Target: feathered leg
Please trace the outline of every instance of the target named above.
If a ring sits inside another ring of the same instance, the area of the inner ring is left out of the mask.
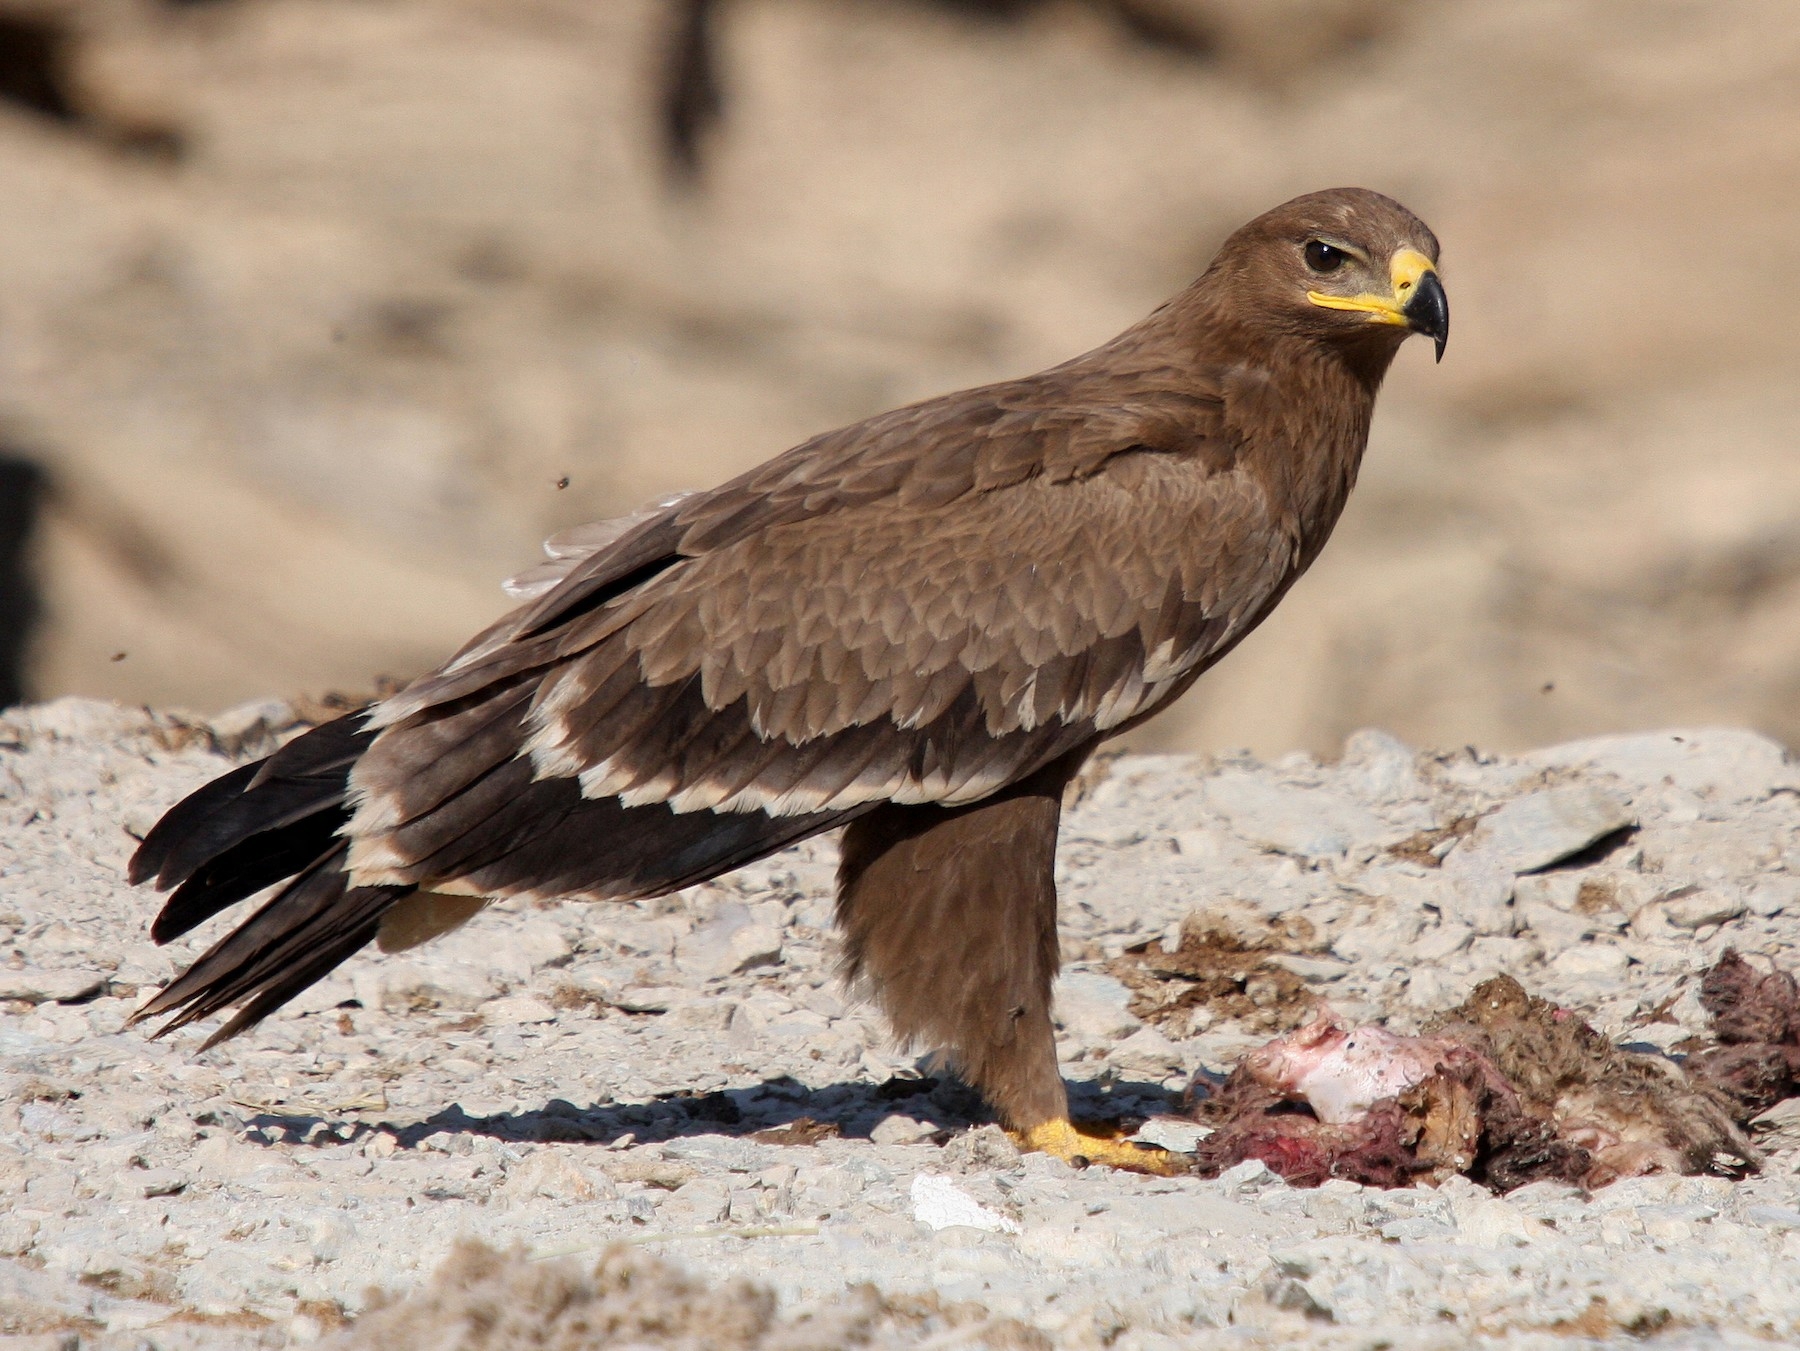
[[[842,842],[836,916],[845,936],[847,977],[866,978],[898,1036],[907,1041],[945,1046],[962,1076],[983,1095],[1027,1146],[1066,1157],[1160,1172],[1164,1154],[1078,1133],[1068,1121],[1067,1093],[1058,1068],[1050,1011],[1052,985],[1059,966],[1054,858],[1063,789],[1085,757],[1084,749],[982,802],[960,808],[884,805],[848,825]]]

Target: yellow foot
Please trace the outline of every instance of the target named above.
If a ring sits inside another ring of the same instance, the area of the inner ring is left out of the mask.
[[[1159,1148],[1082,1132],[1066,1119],[1056,1119],[1013,1135],[1022,1150],[1046,1153],[1078,1167],[1096,1163],[1135,1172],[1167,1176],[1187,1172],[1187,1163],[1180,1156]]]

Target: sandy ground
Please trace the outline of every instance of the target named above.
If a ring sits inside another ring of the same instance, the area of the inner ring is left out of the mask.
[[[1518,749],[1597,732],[1715,720],[1800,736],[1800,490],[1791,299],[1777,272],[1800,222],[1800,30],[1789,0],[1137,0],[1185,16],[1213,39],[1198,53],[1145,43],[1093,3],[1020,3],[1010,23],[924,0],[723,0],[717,26],[727,109],[696,189],[672,191],[658,160],[653,72],[669,5],[657,0],[238,0],[4,0],[0,12],[59,24],[73,123],[0,106],[0,441],[55,475],[35,553],[49,611],[32,670],[36,688],[211,710],[272,691],[357,690],[434,662],[501,607],[495,581],[522,566],[550,530],[727,475],[818,431],[903,400],[1041,367],[1108,337],[1192,277],[1226,229],[1300,190],[1363,181],[1413,204],[1442,234],[1456,330],[1442,367],[1408,351],[1384,395],[1366,475],[1337,540],[1267,629],[1145,738],[1146,747],[1331,751],[1356,726],[1382,725],[1417,743]]]
[[[655,904],[491,910],[453,937],[400,956],[362,956],[250,1035],[201,1055],[191,1032],[157,1043],[123,1018],[195,948],[145,942],[155,901],[119,877],[133,840],[172,799],[268,741],[292,711],[261,704],[214,724],[67,699],[0,719],[0,1327],[6,1349],[282,1346],[347,1335],[361,1347],[540,1344],[445,1340],[472,1305],[593,1310],[627,1287],[680,1291],[671,1262],[734,1309],[736,1345],[1511,1347],[1766,1345],[1800,1336],[1800,1115],[1779,1107],[1756,1128],[1764,1165],[1751,1178],[1640,1176],[1591,1192],[1540,1182],[1501,1198],[1457,1177],[1436,1190],[1294,1189],[1252,1163],[1210,1180],[1149,1178],[1018,1155],[965,1090],[889,1044],[879,1019],[831,978],[829,838]],[[1194,1076],[1223,1071],[1320,996],[1344,1015],[1407,1029],[1499,971],[1572,1009],[1621,1042],[1672,1055],[1704,1026],[1697,975],[1731,945],[1761,964],[1800,962],[1800,773],[1778,746],[1743,730],[1711,729],[1600,739],[1508,757],[1417,753],[1383,733],[1357,733],[1333,760],[1126,756],[1089,775],[1067,821],[1060,863],[1066,968],[1059,990],[1060,1049],[1080,1114],[1147,1120],[1143,1137],[1191,1149],[1178,1098]],[[1235,1012],[1139,1018],[1113,963],[1132,948],[1167,941],[1195,916],[1264,944],[1284,974],[1246,983]],[[463,1237],[526,1255],[510,1265],[465,1252],[430,1303],[340,1332],[381,1287],[398,1297],[425,1285]],[[647,1345],[702,1345],[663,1329]],[[774,1300],[729,1288],[744,1277]]]

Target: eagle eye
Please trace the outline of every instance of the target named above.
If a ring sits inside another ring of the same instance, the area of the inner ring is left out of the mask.
[[[1347,261],[1349,256],[1346,252],[1318,239],[1314,239],[1305,244],[1304,255],[1308,267],[1315,273],[1325,274],[1337,271]]]

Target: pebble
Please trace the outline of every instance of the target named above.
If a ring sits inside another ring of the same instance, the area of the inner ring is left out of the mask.
[[[1589,1195],[1544,1185],[1498,1199],[1476,1187],[1384,1193],[1339,1183],[1298,1191],[1254,1161],[1211,1181],[1141,1177],[1022,1154],[922,1052],[895,1049],[875,1011],[831,980],[831,841],[815,841],[681,897],[619,906],[491,907],[460,933],[394,957],[361,956],[310,999],[201,1057],[193,1032],[157,1042],[121,1025],[139,994],[213,940],[218,924],[160,951],[144,940],[155,898],[122,884],[123,822],[146,827],[164,805],[232,764],[221,735],[171,746],[155,716],[77,700],[4,714],[0,784],[48,807],[44,820],[0,834],[0,929],[21,965],[0,970],[0,1295],[10,1326],[75,1327],[100,1351],[152,1345],[211,1351],[317,1340],[324,1308],[358,1312],[371,1285],[399,1292],[422,1283],[459,1235],[589,1261],[614,1239],[646,1244],[713,1283],[743,1277],[769,1285],[787,1310],[829,1309],[865,1281],[896,1300],[961,1299],[1024,1323],[1033,1342],[1144,1349],[1193,1344],[1425,1347],[1478,1328],[1519,1329],[1533,1347],[1575,1347],[1670,1323],[1697,1347],[1800,1339],[1800,1099],[1767,1113],[1756,1129],[1770,1163],[1751,1180],[1636,1178]],[[1058,1015],[1076,1111],[1147,1118],[1136,1139],[1185,1153],[1202,1138],[1161,1085],[1198,1067],[1224,1071],[1269,1033],[1229,1021],[1147,1024],[1100,955],[1171,936],[1197,908],[1226,906],[1234,932],[1299,934],[1281,959],[1338,1008],[1414,1021],[1461,1000],[1481,970],[1509,970],[1536,992],[1669,1049],[1705,1024],[1691,985],[1700,934],[1800,967],[1800,829],[1780,748],[1747,732],[1612,737],[1518,757],[1418,756],[1384,733],[1357,734],[1338,763],[1125,757],[1068,817]],[[1629,847],[1586,865],[1566,853],[1625,812],[1638,824]],[[1483,826],[1423,863],[1403,842],[1473,815]],[[1634,1027],[1627,1015],[1675,995],[1662,1022]],[[267,735],[268,716],[239,713],[239,732]]]
[[[1161,1117],[1146,1121],[1131,1138],[1136,1141],[1179,1153],[1193,1153],[1199,1142],[1212,1133],[1212,1129],[1181,1118]]]
[[[105,986],[105,978],[97,973],[67,969],[45,970],[27,966],[11,969],[0,966],[0,1000],[14,1000],[32,1004],[49,1003],[72,1003],[88,999],[98,994]]]
[[[1558,974],[1568,978],[1609,977],[1621,975],[1630,963],[1626,952],[1615,946],[1593,943],[1579,943],[1557,953],[1551,960],[1550,965]]]
[[[1662,902],[1662,911],[1669,923],[1679,928],[1696,930],[1708,925],[1717,925],[1737,918],[1746,913],[1748,906],[1739,894],[1703,889],[1699,889],[1687,894],[1674,897]]]
[[[955,1226],[961,1226],[992,1233],[1019,1233],[1020,1229],[1018,1222],[981,1204],[949,1178],[921,1173],[912,1180],[910,1191],[914,1218],[936,1231]]]
[[[547,1023],[555,1022],[558,1012],[544,1000],[528,995],[492,998],[479,1006],[479,1013],[486,1023],[494,1027]]]

